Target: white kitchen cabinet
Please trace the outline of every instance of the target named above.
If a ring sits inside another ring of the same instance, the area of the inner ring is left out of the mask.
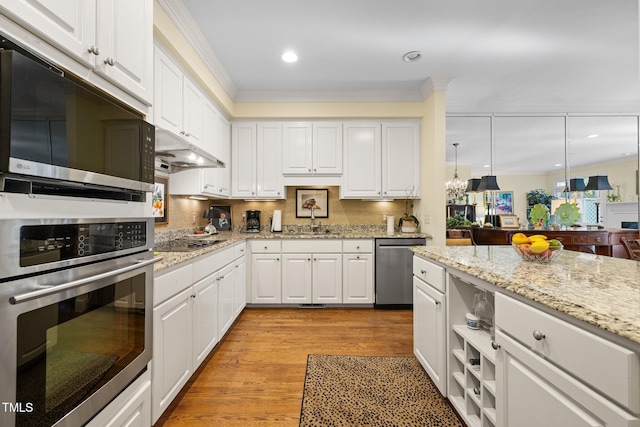
[[[218,272],[219,289],[220,309],[219,319],[220,325],[220,336],[223,336],[228,330],[235,319],[234,302],[234,292],[235,282],[234,284],[235,270],[234,265],[230,264]]]
[[[238,316],[246,306],[246,297],[247,293],[246,289],[247,285],[246,274],[246,259],[244,255],[236,260],[235,259],[234,266],[235,271],[234,276],[234,319]]]
[[[329,303],[336,304],[342,303],[342,254],[325,254],[313,254],[312,303],[317,304]]]
[[[308,240],[286,240],[282,242],[282,303],[316,304],[329,303],[342,303],[342,240]]]
[[[192,294],[193,306],[194,363],[193,372],[197,369],[217,343],[222,334],[219,334],[218,323],[218,314],[222,305],[219,302],[220,273],[209,276],[194,285]]]
[[[252,290],[252,295],[251,299],[252,303],[281,303],[281,254],[252,254],[251,276]]]
[[[232,124],[232,198],[257,198],[282,199],[286,197],[282,178],[282,125],[278,123],[245,123],[241,122]]]
[[[225,167],[213,169],[213,173],[216,175],[217,181],[217,195],[226,198],[230,197],[231,193],[231,127],[230,123],[221,113],[217,112],[216,117],[216,124],[215,128],[216,136],[215,152],[218,153],[218,159],[224,163]]]
[[[328,122],[294,122],[283,124],[283,175],[342,175],[342,123]]]
[[[124,390],[86,425],[86,427],[147,427],[151,426],[151,380],[150,370],[143,373],[131,384]]]
[[[168,54],[156,45],[154,51],[155,56],[154,65],[154,113],[155,125],[160,129],[171,132],[178,137],[203,149],[208,145],[202,142],[204,131],[204,114],[205,98],[203,94]],[[215,156],[217,153],[209,153]]]
[[[282,255],[282,303],[289,303],[308,304],[312,303],[312,254],[290,254],[286,253]]]
[[[420,154],[419,127],[417,123],[409,122],[382,122],[382,197],[396,197],[405,198],[409,196],[420,196]]]
[[[498,329],[496,333],[496,341],[500,346],[497,365],[497,390],[498,427],[516,426],[535,427],[542,425],[575,426],[606,426],[627,427],[640,425],[640,419],[618,407],[565,372],[537,355],[514,340]],[[594,366],[594,370],[602,370],[603,366]]]
[[[358,198],[369,199],[406,197],[410,195],[419,196],[419,188],[420,178],[419,161],[420,155],[419,126],[417,122],[390,122],[356,122],[344,124],[344,160],[343,183],[341,187],[341,198]]]
[[[232,246],[223,248],[210,254],[204,255],[171,271],[162,273],[154,278],[153,346],[152,393],[152,419],[154,424],[164,411],[233,323],[244,307],[245,289],[236,290],[237,286],[245,287],[244,258],[245,242]]]
[[[413,281],[413,295],[414,317],[413,321],[414,339],[414,353],[442,394],[446,396],[446,337],[445,296],[427,283],[414,276]]]
[[[344,123],[344,160],[343,183],[340,189],[342,198],[381,198],[381,188],[382,184],[381,177],[381,124],[374,122],[367,123]]]
[[[373,273],[374,269],[373,246],[373,241],[369,239],[365,240],[357,239],[343,241],[343,303],[348,304],[372,304],[374,301],[374,288]]]
[[[126,0],[81,0],[55,1],[1,0],[0,7],[4,12],[36,34],[49,42],[79,63],[112,82],[130,94],[147,104],[151,105],[153,70],[152,50],[153,40],[152,13],[153,1],[143,0],[133,2]]]
[[[193,306],[192,302],[193,290],[189,287],[153,309],[153,332],[152,409],[152,419],[154,424],[187,382],[193,372]]]
[[[171,174],[171,194],[176,195],[199,195],[213,197],[220,196],[218,175],[217,168],[197,168],[193,169],[187,169]]]

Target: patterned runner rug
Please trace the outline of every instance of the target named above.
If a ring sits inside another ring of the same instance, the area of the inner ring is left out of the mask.
[[[447,401],[441,395],[415,357],[357,356],[309,355],[308,358],[300,421],[300,427],[319,426],[427,426],[458,427],[463,425]]]

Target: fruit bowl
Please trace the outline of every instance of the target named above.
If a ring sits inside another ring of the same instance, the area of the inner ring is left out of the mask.
[[[525,244],[521,244],[511,243],[514,250],[523,260],[533,262],[544,263],[548,263],[557,258],[562,251],[564,247],[561,245],[552,249],[547,249],[543,252],[537,253],[531,251],[530,245]]]
[[[548,263],[557,258],[563,249],[563,245],[556,239],[547,240],[546,236],[540,235],[526,236],[522,233],[517,233],[512,238],[512,246],[515,252],[525,261],[543,263]]]

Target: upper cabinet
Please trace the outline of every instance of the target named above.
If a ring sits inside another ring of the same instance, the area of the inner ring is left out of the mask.
[[[388,198],[405,198],[412,195],[419,198],[420,171],[419,164],[420,150],[419,123],[410,121],[390,121],[386,122],[362,122],[344,123],[344,171],[341,192],[341,198],[361,198],[365,199]]]
[[[194,83],[185,75],[177,64],[156,45],[155,49],[154,112],[155,126],[171,132],[191,143],[198,145],[202,148],[204,127],[203,120],[205,99],[202,93]]]
[[[304,123],[284,123],[283,128],[283,175],[342,175],[342,123],[326,122]]]
[[[246,122],[233,123],[232,130],[232,198],[258,198],[281,199],[286,197],[282,177],[282,124],[273,122],[256,123]]]
[[[151,105],[153,71],[152,67],[153,25],[152,0],[129,1],[125,0],[67,0],[63,1],[27,0],[0,0],[0,7],[4,13],[79,63],[105,78],[147,105]]]

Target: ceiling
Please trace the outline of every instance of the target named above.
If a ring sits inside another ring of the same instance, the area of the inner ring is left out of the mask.
[[[447,113],[536,113],[640,113],[640,65],[638,0],[573,0],[551,1],[529,0],[326,0],[320,1],[298,0],[158,0],[198,48],[231,98],[238,102],[307,101],[422,101],[433,88],[446,88]],[[459,162],[471,164],[488,146],[461,141]],[[448,126],[447,159],[453,161],[453,134],[464,134],[465,129],[455,129],[452,121]],[[402,62],[403,53],[415,50],[423,53],[417,62]],[[294,50],[300,59],[295,63],[284,63],[280,57],[287,50]],[[547,140],[552,146],[565,141]],[[529,164],[542,164],[542,158]]]

